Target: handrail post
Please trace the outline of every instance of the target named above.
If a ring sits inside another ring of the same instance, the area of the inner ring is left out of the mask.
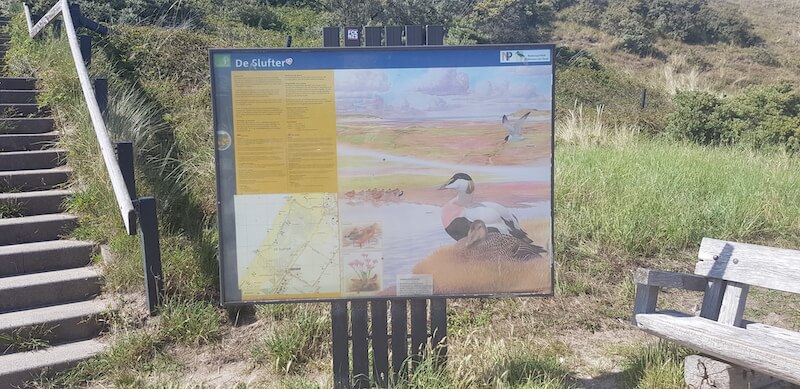
[[[158,307],[162,301],[164,291],[158,226],[156,200],[154,197],[143,197],[138,199],[138,207],[141,233],[140,237],[141,241],[145,278],[145,285],[149,312],[151,316],[155,315]]]
[[[98,103],[98,106],[103,116],[107,121],[108,97],[108,80],[105,78],[98,78],[94,80],[94,85],[95,97]],[[135,199],[134,194],[130,198]]]
[[[87,35],[79,35],[80,50],[82,55],[83,60],[86,67],[89,67],[91,63],[91,46],[92,40],[91,36]]]
[[[52,23],[51,21],[52,25],[53,36],[57,39],[61,37],[61,33],[62,21],[60,20],[53,20]]]
[[[120,142],[115,145],[121,173],[131,199],[133,200],[137,199],[135,179],[133,142]]]

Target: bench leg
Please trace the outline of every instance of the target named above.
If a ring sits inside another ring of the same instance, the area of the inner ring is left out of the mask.
[[[689,389],[757,389],[761,388],[782,389],[788,389],[796,387],[769,376],[736,366],[727,363],[710,357],[696,355],[686,356],[684,363],[685,375],[685,383]]]

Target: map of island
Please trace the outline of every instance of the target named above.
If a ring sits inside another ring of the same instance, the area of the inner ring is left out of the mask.
[[[235,197],[235,210],[237,222],[237,251],[240,258],[239,267],[239,285],[243,300],[258,300],[280,298],[310,299],[340,297],[340,265],[337,196],[331,193],[240,195]]]

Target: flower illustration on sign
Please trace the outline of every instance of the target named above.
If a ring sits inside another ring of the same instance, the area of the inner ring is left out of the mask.
[[[355,272],[357,278],[353,278],[350,280],[352,284],[352,290],[357,292],[366,291],[373,291],[378,290],[378,275],[372,273],[378,262],[376,259],[370,259],[367,253],[362,254],[363,259],[358,259],[348,262],[348,264]]]

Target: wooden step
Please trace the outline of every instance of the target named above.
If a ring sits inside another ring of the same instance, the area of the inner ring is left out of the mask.
[[[77,341],[91,338],[99,334],[103,328],[101,317],[103,313],[110,310],[110,302],[98,299],[90,300],[13,312],[0,314],[0,355],[14,352],[27,351],[16,349],[13,343],[14,338],[19,339],[35,339],[51,345]]]
[[[36,103],[36,97],[39,92],[38,90],[0,90],[0,103]]]
[[[21,117],[14,117],[10,118],[4,118],[0,119],[0,134],[32,134],[52,132],[54,129],[54,120],[50,117]]]
[[[89,267],[70,269],[0,278],[0,312],[9,312],[81,301],[92,298],[101,292],[101,280],[97,271]]]
[[[36,79],[32,78],[0,77],[0,90],[36,90]]]
[[[40,108],[37,104],[0,104],[0,117],[6,118],[19,117],[25,117],[33,115],[45,115],[49,113],[49,108],[45,107]]]
[[[51,132],[38,134],[0,134],[0,152],[35,150],[39,150],[52,147],[57,142],[59,134],[55,131]]]
[[[25,383],[36,378],[51,376],[58,372],[68,369],[103,352],[107,346],[95,340],[88,340],[48,348],[43,350],[12,354],[0,356],[0,389],[9,389],[23,387]]]
[[[53,189],[67,182],[72,172],[70,168],[63,166],[51,169],[29,170],[4,172],[0,170],[0,192],[29,191]]]
[[[48,190],[46,191],[20,192],[0,193],[0,214],[3,211],[18,216],[31,216],[64,212],[63,205],[66,200],[73,192],[68,190]],[[15,217],[13,216],[0,216],[1,217]]]
[[[78,219],[75,215],[63,214],[53,214],[0,219],[0,246],[56,240],[72,231],[77,225]]]
[[[0,277],[47,271],[60,270],[85,266],[91,262],[91,258],[95,251],[95,245],[91,242],[72,240],[56,240],[41,242],[0,246]]]
[[[49,169],[61,166],[65,163],[66,150],[60,149],[48,149],[44,150],[22,151],[6,152],[0,153],[0,171],[15,171],[24,170]]]

